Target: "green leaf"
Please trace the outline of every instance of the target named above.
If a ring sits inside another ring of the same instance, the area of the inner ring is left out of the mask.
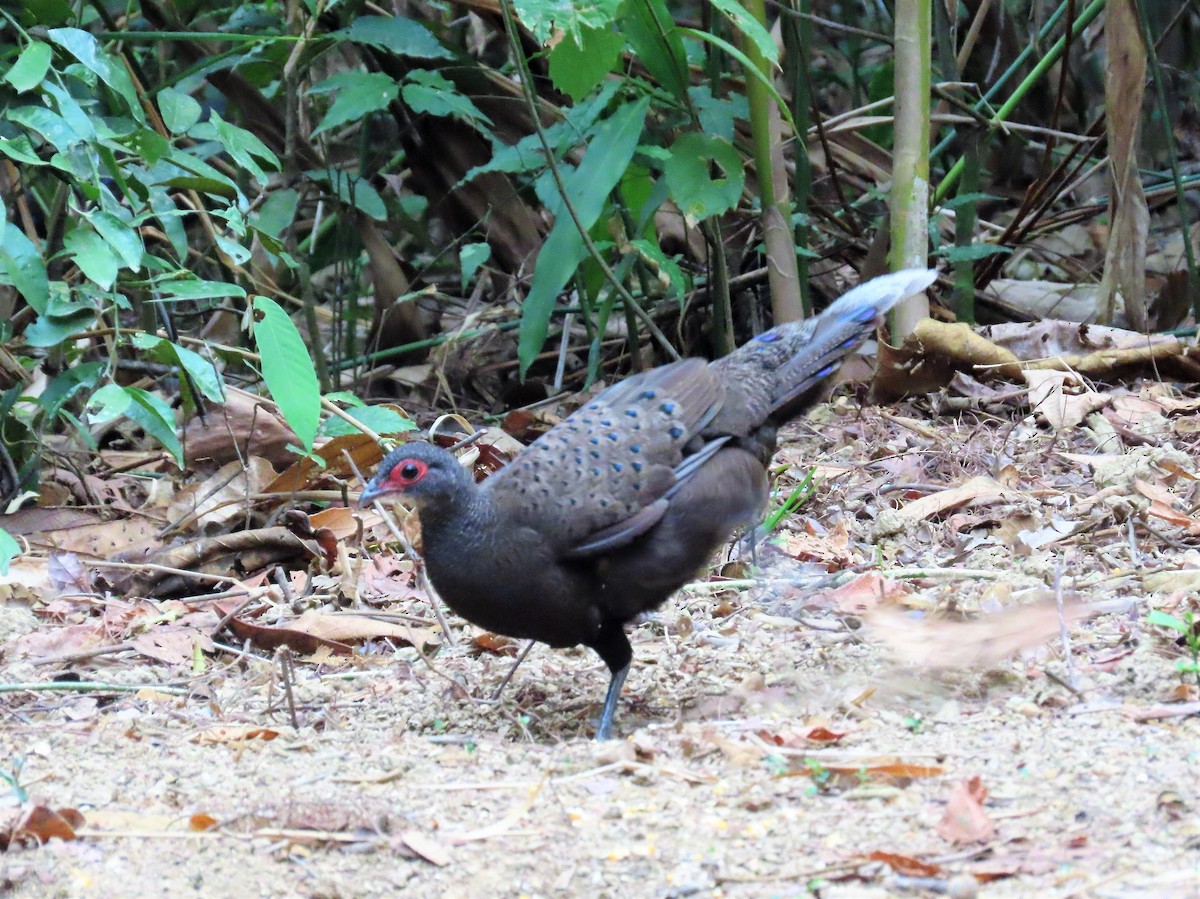
[[[207,124],[211,125],[221,142],[223,148],[235,162],[263,184],[269,180],[267,175],[256,160],[261,159],[273,169],[278,170],[280,166],[278,158],[258,137],[249,131],[225,121],[213,110]]]
[[[1181,619],[1160,610],[1155,609],[1150,611],[1147,616],[1147,622],[1150,624],[1168,628],[1186,634],[1189,629],[1187,624]]]
[[[82,391],[91,390],[105,372],[105,364],[100,362],[86,362],[74,365],[59,374],[50,381],[46,389],[37,399],[49,418],[56,416],[64,404]]]
[[[312,171],[307,174],[312,180],[328,182],[331,188],[341,201],[358,209],[377,221],[386,221],[388,216],[387,209],[381,197],[367,180],[339,170],[331,173],[327,171]]]
[[[78,227],[66,234],[63,243],[67,254],[78,266],[85,276],[105,290],[110,289],[115,282],[120,266],[119,260],[113,250],[96,232],[86,228]]]
[[[609,28],[582,28],[578,40],[566,35],[549,53],[549,73],[553,84],[577,102],[581,100],[597,87],[613,68],[625,44],[625,36]]]
[[[286,231],[293,223],[299,202],[299,192],[292,188],[285,188],[272,192],[251,219],[254,228],[278,240],[282,240]]]
[[[399,87],[394,79],[388,75],[376,72],[342,72],[309,90],[310,94],[323,93],[322,87],[335,81],[336,96],[321,122],[313,131],[313,136],[343,124],[361,119],[374,112],[385,109],[399,94]]]
[[[141,270],[141,265],[144,249],[141,236],[136,227],[107,212],[98,211],[86,216],[96,230],[115,252],[124,266],[136,272]]]
[[[763,57],[777,67],[779,60],[778,48],[765,27],[758,21],[747,13],[737,0],[710,0],[713,6],[720,10],[741,33],[752,42]]]
[[[52,48],[48,44],[38,41],[33,41],[25,47],[18,59],[4,75],[4,79],[19,93],[24,93],[40,84],[49,68],[52,56]]]
[[[124,387],[116,384],[107,384],[93,393],[87,402],[88,418],[90,422],[97,425],[107,423],[116,419],[125,413],[132,401],[131,396]]]
[[[686,216],[698,220],[721,214],[735,207],[740,198],[744,180],[744,170],[741,158],[730,143],[719,138],[692,132],[681,136],[671,147],[671,156],[664,168],[664,173],[672,198]],[[709,171],[714,165],[722,171],[722,175],[714,178]]]
[[[398,434],[414,430],[418,427],[412,420],[385,406],[366,406],[346,410],[348,415],[380,435]],[[328,437],[333,437],[359,433],[358,429],[338,416],[329,416],[321,428],[321,434]]]
[[[94,73],[110,88],[124,99],[129,113],[139,122],[144,121],[144,114],[129,74],[125,67],[111,59],[92,34],[76,28],[55,28],[46,32],[50,39],[72,54],[77,60]]]
[[[176,431],[174,415],[169,405],[161,398],[141,389],[130,387],[125,389],[130,401],[125,411],[125,415],[144,429],[148,435],[155,439],[170,452],[180,469],[184,468],[183,448]]]
[[[200,120],[202,109],[200,103],[188,94],[171,87],[160,90],[156,98],[160,114],[167,129],[174,134],[181,134],[186,132]]]
[[[584,28],[598,29],[609,28],[624,0],[594,0],[586,3],[567,0],[515,0],[514,7],[521,24],[528,28],[541,43],[546,43],[555,29],[563,31],[569,38],[577,40]]]
[[[458,116],[470,122],[492,124],[491,120],[467,97],[460,92],[455,84],[436,71],[417,69],[408,74],[406,83],[402,89],[403,101],[415,112],[438,116]]]
[[[490,244],[485,243],[473,243],[462,246],[459,255],[462,288],[465,293],[467,285],[471,280],[480,266],[490,258],[491,252]]]
[[[9,571],[11,561],[22,551],[20,545],[5,529],[0,529],[0,575],[7,575]]]
[[[67,315],[40,315],[24,332],[24,341],[29,347],[42,348],[57,346],[93,325],[96,315],[95,311],[87,308],[82,308]]]
[[[679,31],[664,0],[641,0],[626,5],[619,29],[624,33],[638,58],[661,87],[681,102],[685,100],[689,81],[687,58]]]
[[[45,264],[38,249],[19,227],[10,222],[4,222],[0,244],[0,281],[12,285],[38,313],[45,313],[49,303],[49,282]]]
[[[966,246],[955,246],[947,248],[944,255],[947,261],[952,263],[966,261],[973,261],[996,255],[1010,255],[1013,251],[1011,247],[987,243],[974,243]]]
[[[26,106],[6,110],[6,116],[11,123],[23,126],[39,134],[46,142],[59,151],[65,151],[83,139],[70,126],[63,117],[47,108],[39,106]]]
[[[231,297],[242,299],[246,298],[246,291],[238,285],[226,282],[218,282],[190,278],[186,279],[175,279],[163,281],[155,286],[167,297],[184,300],[210,299],[214,298]]]
[[[220,375],[210,361],[191,350],[161,337],[143,332],[134,334],[131,341],[133,345],[150,353],[157,359],[165,364],[179,366],[186,371],[195,385],[206,398],[215,402],[223,402],[225,398]]]
[[[435,37],[423,26],[411,19],[395,17],[359,16],[350,27],[334,34],[336,39],[347,39],[355,43],[371,45],[404,56],[429,59],[454,59],[453,54],[439,43]]]
[[[261,357],[262,373],[268,389],[288,424],[295,432],[306,450],[311,450],[319,423],[320,393],[311,354],[291,319],[277,303],[263,296],[254,296],[253,307],[263,317],[253,324],[253,335]]]
[[[43,166],[47,163],[38,156],[32,142],[26,134],[21,134],[11,139],[0,138],[0,152],[12,159],[23,164],[38,166]]]
[[[649,104],[649,97],[624,105],[611,117],[598,125],[582,163],[566,180],[566,188],[583,228],[590,229],[602,212],[608,196],[623,175],[638,146]],[[553,227],[538,255],[530,290],[525,300],[520,324],[518,353],[522,376],[542,349],[556,298],[567,283],[585,252],[583,240],[575,223],[560,204]]]

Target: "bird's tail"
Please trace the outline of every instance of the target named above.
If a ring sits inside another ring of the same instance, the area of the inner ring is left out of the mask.
[[[844,357],[858,347],[873,331],[879,318],[902,299],[924,290],[934,282],[937,274],[934,270],[908,269],[871,279],[850,290],[816,317],[800,323],[782,325],[755,339],[752,343],[760,342],[769,335],[778,334],[766,343],[778,342],[783,359],[777,370],[776,388],[772,401],[773,412],[784,409],[833,372]]]

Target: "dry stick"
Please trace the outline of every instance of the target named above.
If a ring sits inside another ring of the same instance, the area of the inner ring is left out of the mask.
[[[30,664],[34,666],[62,663],[70,663],[87,660],[100,656],[113,654],[128,650],[135,649],[133,642],[117,643],[85,650],[47,655],[31,660]]]
[[[295,730],[299,730],[299,726],[293,689],[294,671],[293,659],[291,651],[288,647],[284,646],[277,652],[276,657],[280,664],[280,678],[288,706],[291,725]]]
[[[86,562],[87,567],[144,571],[149,571],[190,577],[215,583],[223,583],[238,584],[237,580],[233,577],[217,575],[149,563],[128,563],[96,560]]]
[[[1063,595],[1063,570],[1061,562],[1055,576],[1054,593],[1060,628],[1060,633],[1065,659],[1067,677],[1066,679],[1072,690],[1078,695],[1074,665],[1072,655],[1070,636],[1065,611]]]
[[[134,693],[147,689],[172,695],[187,695],[188,689],[151,683],[143,684],[119,684],[91,681],[70,681],[64,682],[52,681],[50,682],[29,682],[0,684],[0,694],[26,691],[87,692],[103,692]]]
[[[491,702],[498,702],[503,692],[519,667],[522,664],[536,642],[535,640],[530,639],[519,653],[517,658],[513,665],[512,665],[491,697]]]

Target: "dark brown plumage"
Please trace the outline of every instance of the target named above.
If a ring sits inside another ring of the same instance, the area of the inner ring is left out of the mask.
[[[775,449],[775,429],[874,327],[878,317],[902,297],[924,290],[936,277],[933,271],[909,270],[875,279],[848,293],[815,319],[775,327],[715,363],[691,358],[635,375],[609,388],[525,449],[511,464],[478,485],[451,453],[426,443],[407,443],[389,453],[361,496],[362,504],[395,493],[414,501],[421,521],[426,569],[435,588],[451,609],[466,619],[498,633],[541,641],[556,647],[585,644],[601,655],[612,675],[596,735],[607,739],[633,653],[623,626],[639,614],[657,606],[693,576],[736,529],[754,524],[768,497],[766,466]]]

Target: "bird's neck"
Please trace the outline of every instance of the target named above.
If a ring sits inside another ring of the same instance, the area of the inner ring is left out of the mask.
[[[454,553],[458,558],[469,558],[485,549],[490,544],[496,528],[496,510],[489,494],[468,478],[458,485],[456,489],[448,494],[433,498],[418,508],[426,554]]]

